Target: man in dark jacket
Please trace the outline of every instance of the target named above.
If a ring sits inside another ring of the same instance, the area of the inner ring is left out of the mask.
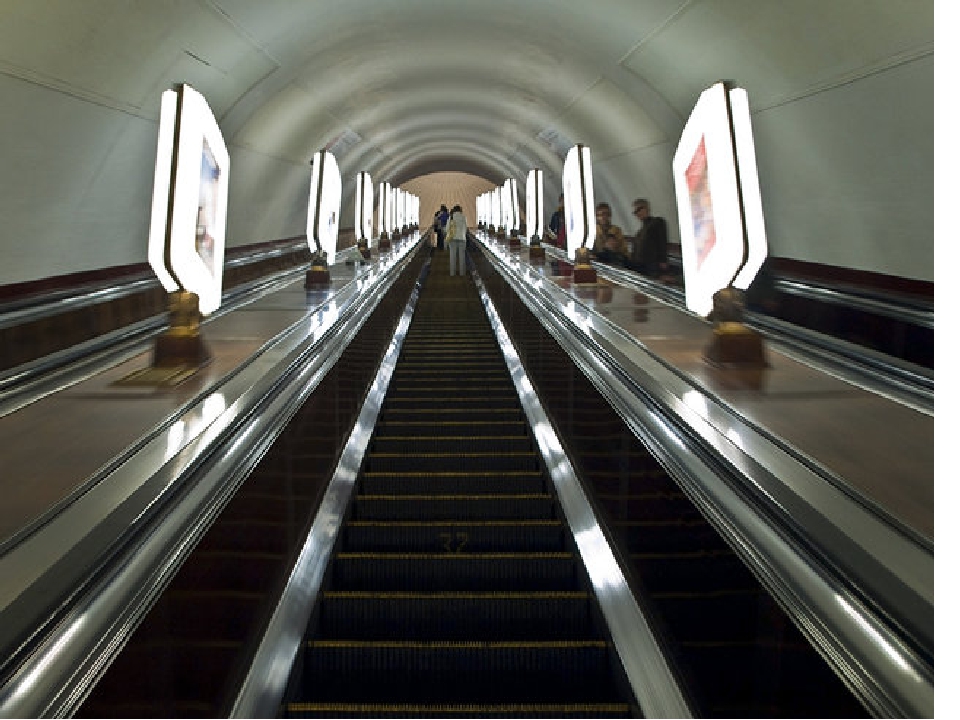
[[[639,197],[633,204],[633,213],[639,220],[641,225],[634,240],[629,263],[629,267],[649,277],[660,278],[667,274],[669,269],[667,249],[667,229],[666,222],[662,217],[650,216],[650,205],[648,200]]]

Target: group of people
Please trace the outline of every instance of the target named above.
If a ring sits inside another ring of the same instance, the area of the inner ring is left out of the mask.
[[[442,204],[434,217],[433,228],[436,238],[436,250],[443,251],[445,243],[449,246],[450,268],[450,275],[466,275],[466,258],[467,222],[461,206],[456,204],[449,212],[446,205]]]
[[[603,201],[596,206],[596,240],[593,254],[596,259],[606,263],[621,265],[650,277],[662,279],[669,275],[668,245],[666,221],[662,217],[651,215],[649,201],[643,197],[633,201],[633,213],[640,224],[635,236],[627,238],[619,226],[612,224],[612,212],[609,204]],[[547,237],[560,248],[566,248],[565,221],[563,198],[561,193],[557,208],[550,220],[547,232]]]
[[[649,201],[643,197],[633,201],[633,214],[639,222],[639,228],[634,236],[627,238],[620,227],[612,223],[612,212],[609,204],[603,201],[596,206],[596,239],[593,255],[599,261],[623,266],[647,276],[659,279],[667,279],[669,271],[667,227],[664,218],[652,215]],[[465,257],[467,222],[461,206],[456,204],[450,211],[443,203],[434,215],[433,229],[436,239],[436,250],[443,251],[446,243],[450,252],[450,275],[465,274]],[[566,249],[566,231],[563,198],[561,193],[556,211],[552,215],[546,232],[547,238],[561,248]]]

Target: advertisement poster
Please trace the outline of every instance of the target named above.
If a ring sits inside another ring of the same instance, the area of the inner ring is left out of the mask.
[[[700,269],[716,244],[716,232],[708,173],[705,139],[702,135],[700,141],[685,172],[685,176],[690,199],[696,250],[697,268]]]
[[[211,276],[215,276],[215,238],[219,233],[215,225],[217,217],[217,202],[220,171],[206,138],[204,138],[201,165],[201,175],[199,189],[197,222],[196,231],[196,251]]]

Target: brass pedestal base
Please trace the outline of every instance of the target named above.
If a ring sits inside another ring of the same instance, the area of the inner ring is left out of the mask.
[[[200,332],[199,298],[196,294],[184,291],[176,291],[169,295],[169,311],[171,327],[155,339],[151,366],[131,373],[114,383],[123,386],[173,387],[192,376],[211,361],[212,355]]]
[[[379,239],[378,248],[381,251],[388,251],[391,249],[392,245],[391,241],[389,237],[382,237]]]
[[[177,328],[172,328],[156,338],[152,364],[154,368],[175,368],[179,367],[200,368],[213,358],[201,334],[180,334]]]
[[[371,250],[367,247],[363,247],[359,249],[361,255],[365,260],[369,260],[371,256]]]
[[[759,333],[739,322],[718,322],[714,329],[712,340],[703,353],[705,359],[715,364],[726,367],[749,368],[763,368],[767,366],[763,338]]]
[[[541,246],[531,246],[529,249],[529,259],[532,264],[541,264],[545,262],[545,249]]]
[[[521,242],[519,236],[510,236],[508,243],[510,250],[519,250],[521,246]]]
[[[597,282],[597,274],[596,269],[589,265],[575,265],[573,271],[573,282],[578,284],[595,283]]]
[[[331,280],[329,268],[313,266],[307,270],[305,281],[305,287],[308,289],[316,289],[328,287]]]

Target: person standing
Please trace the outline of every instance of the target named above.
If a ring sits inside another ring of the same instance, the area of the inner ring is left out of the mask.
[[[564,207],[564,195],[561,193],[558,200],[558,206],[552,215],[549,224],[546,234],[551,241],[560,249],[566,249],[566,237]]]
[[[437,249],[441,251],[444,249],[444,243],[447,233],[447,225],[449,217],[449,212],[446,205],[442,204],[436,218],[437,240]]]
[[[466,261],[465,251],[466,247],[467,225],[465,216],[460,205],[454,205],[447,224],[447,236],[450,258],[450,275],[454,276],[458,267],[460,276],[466,274]]]
[[[612,213],[610,205],[603,201],[596,206],[596,247],[600,248],[596,252],[596,259],[605,263],[621,265],[627,261],[627,254],[626,241],[621,228],[611,223]]]
[[[633,214],[637,217],[641,224],[634,241],[628,267],[650,277],[661,278],[668,274],[669,269],[667,249],[667,227],[664,218],[650,215],[650,203],[645,198],[637,198],[633,204]]]

